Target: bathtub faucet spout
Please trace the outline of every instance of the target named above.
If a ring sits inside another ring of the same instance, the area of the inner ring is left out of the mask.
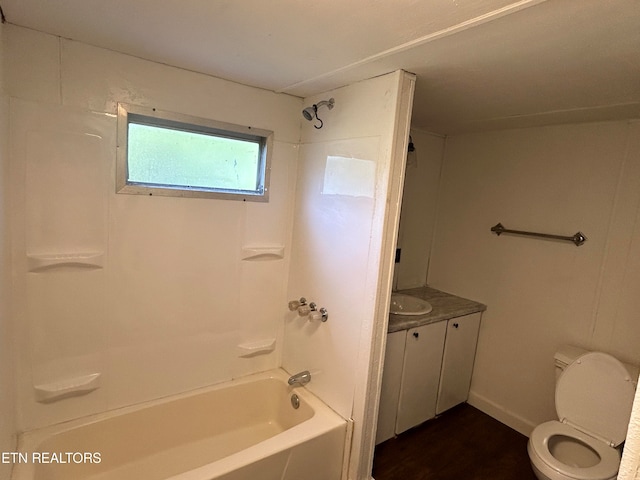
[[[288,384],[292,386],[304,385],[310,382],[311,378],[311,375],[309,371],[304,371],[302,372],[301,372],[291,376],[288,380]]]

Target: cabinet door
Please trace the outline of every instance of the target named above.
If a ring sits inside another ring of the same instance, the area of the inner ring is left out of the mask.
[[[435,416],[438,387],[446,328],[446,322],[439,322],[407,330],[404,361],[396,425],[396,433],[400,433],[425,421]]]
[[[439,414],[452,407],[467,400],[473,370],[481,313],[450,319],[447,323],[447,328],[440,383],[436,413]]]
[[[376,445],[394,436],[399,395],[400,391],[405,345],[406,331],[398,331],[387,335],[382,383],[381,388],[376,438]]]

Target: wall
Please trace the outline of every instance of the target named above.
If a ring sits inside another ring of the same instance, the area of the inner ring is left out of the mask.
[[[544,127],[451,136],[447,140],[436,229],[429,274],[429,285],[488,304],[488,309],[483,317],[471,391],[470,402],[527,435],[536,424],[555,418],[553,353],[560,344],[569,343],[609,352],[626,361],[640,363],[640,328],[637,322],[640,256],[640,219],[638,215],[640,188],[640,122],[618,122]],[[491,234],[489,229],[500,221],[508,228],[571,235],[581,230],[589,240],[582,246],[530,238]]]
[[[354,436],[349,478],[370,478],[373,443],[375,413],[381,348],[387,323],[391,272],[390,268],[397,231],[398,212],[414,80],[413,75],[397,72],[341,88],[304,101],[309,105],[331,97],[336,98],[333,110],[321,109],[318,113],[325,123],[319,131],[310,123],[303,124],[294,219],[294,231],[288,293],[290,300],[303,296],[329,311],[327,323],[313,322],[293,312],[286,316],[283,367],[291,373],[309,369],[313,377],[308,388],[344,417],[354,419]]]
[[[438,188],[444,151],[445,140],[443,136],[416,129],[412,129],[410,133],[415,147],[415,153],[410,155],[407,163],[403,194],[402,209],[398,239],[398,247],[402,249],[400,262],[395,264],[394,277],[394,289],[400,290],[422,286],[426,284],[432,242],[435,224]]]
[[[10,261],[10,236],[8,208],[9,200],[8,156],[9,142],[9,101],[5,92],[4,75],[5,77],[4,60],[5,47],[4,36],[5,25],[0,24],[0,452],[11,451],[15,450],[15,419],[13,373],[12,338],[10,302],[11,298],[10,285],[11,276]],[[0,463],[0,479],[9,479],[11,465]]]
[[[640,390],[636,390],[636,394],[632,411],[630,424],[624,446],[620,469],[617,478],[619,480],[635,480],[640,479]]]
[[[282,317],[289,257],[302,100],[162,65],[18,27],[7,26],[7,86],[11,101],[11,162],[13,241],[15,292],[14,316],[16,329],[19,429],[29,429],[71,418],[156,398],[280,365],[283,328]],[[266,203],[115,194],[116,106],[119,101],[274,131],[270,202]],[[33,387],[93,373],[101,373],[101,387],[91,394],[48,404],[35,402]],[[103,268],[64,268],[30,273],[28,257],[79,253],[101,255]],[[252,263],[240,260],[241,246],[285,246],[285,259]],[[277,338],[277,349],[270,354],[240,359],[237,344]]]

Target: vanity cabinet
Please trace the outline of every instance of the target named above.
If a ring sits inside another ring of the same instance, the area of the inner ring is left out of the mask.
[[[480,323],[481,313],[451,319],[447,321],[447,328],[439,386],[436,413],[437,415],[467,400],[471,382]]]
[[[380,398],[376,444],[380,443],[439,414],[448,409],[467,400],[472,374],[480,322],[481,313],[475,313],[388,334]]]
[[[421,423],[435,416],[442,357],[445,340],[446,328],[446,322],[438,322],[407,330],[406,335],[403,368],[398,402],[395,433],[400,433]]]
[[[396,419],[403,367],[406,333],[408,333],[404,330],[388,334],[385,351],[385,356],[383,368],[383,377],[381,389],[376,437],[376,444],[380,443],[394,436],[396,429]]]

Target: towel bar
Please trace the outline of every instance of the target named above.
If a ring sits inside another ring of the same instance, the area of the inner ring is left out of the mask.
[[[500,223],[499,223],[491,228],[491,232],[496,233],[498,236],[503,233],[531,236],[542,238],[552,239],[572,242],[577,246],[581,246],[587,239],[585,235],[581,232],[578,232],[572,236],[565,236],[532,232],[516,230],[507,229]]]

